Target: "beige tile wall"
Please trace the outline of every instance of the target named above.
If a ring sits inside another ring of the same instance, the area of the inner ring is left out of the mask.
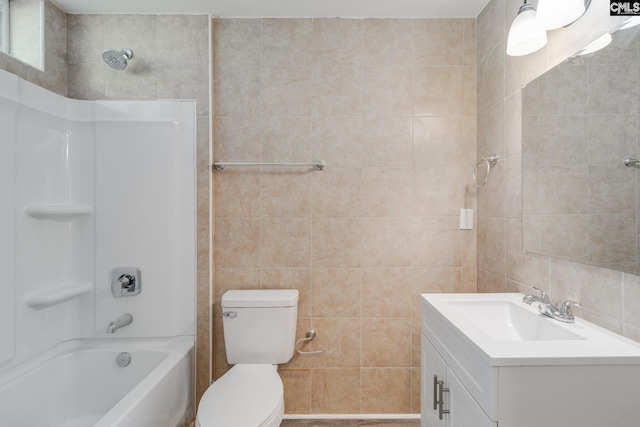
[[[476,208],[476,193],[470,177],[476,149],[475,19],[214,19],[214,144],[216,161],[308,162],[323,159],[328,165],[322,173],[298,169],[229,169],[214,173],[215,222],[214,261],[214,377],[220,377],[229,367],[226,362],[219,305],[222,294],[229,289],[264,288],[297,288],[300,292],[298,338],[313,326],[319,335],[306,350],[326,350],[321,356],[296,356],[279,370],[284,382],[287,413],[419,413],[419,293],[476,291],[476,231],[459,231],[459,208]]]
[[[69,97],[80,99],[127,99],[142,100],[165,99],[196,99],[197,152],[196,157],[197,179],[197,267],[196,391],[198,399],[209,385],[211,376],[210,337],[210,253],[209,249],[210,209],[210,113],[210,90],[209,17],[205,15],[67,15],[69,60],[68,58]],[[102,50],[128,48],[133,50],[134,55],[125,71],[113,70],[104,64],[101,57]]]
[[[498,153],[501,159],[493,172],[489,184],[478,193],[479,218],[478,231],[478,292],[496,292],[516,290],[528,293],[533,292],[532,285],[545,289],[556,299],[582,301],[583,309],[576,308],[577,314],[618,333],[640,340],[640,277],[586,265],[522,252],[522,239],[521,146],[522,94],[520,87],[570,56],[589,42],[620,24],[619,18],[609,18],[609,2],[605,0],[593,0],[585,16],[569,27],[549,32],[549,44],[538,52],[522,57],[509,57],[505,55],[506,37],[509,27],[521,4],[520,0],[492,0],[478,17],[478,154]]]
[[[45,0],[45,27],[44,54],[45,62],[44,71],[33,67],[4,53],[0,53],[0,68],[17,75],[24,79],[66,97],[67,91],[67,67],[66,63],[67,57],[67,15],[48,0]]]

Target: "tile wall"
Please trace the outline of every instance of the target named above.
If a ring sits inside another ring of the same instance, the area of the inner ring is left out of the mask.
[[[69,97],[79,99],[121,99],[143,100],[166,99],[196,99],[197,131],[197,308],[196,352],[197,368],[197,397],[201,395],[210,384],[210,273],[209,231],[210,181],[209,155],[210,137],[210,60],[209,17],[205,15],[68,15],[68,67]],[[101,53],[106,49],[117,49],[130,48],[134,55],[125,71],[115,71],[102,62]]]
[[[533,292],[532,285],[547,290],[556,299],[581,301],[583,308],[575,308],[576,314],[618,333],[640,340],[640,277],[615,271],[523,252],[522,247],[521,136],[521,86],[567,58],[603,33],[619,26],[621,20],[609,17],[609,2],[605,0],[593,0],[586,14],[570,27],[550,32],[548,45],[536,53],[522,57],[507,57],[505,51],[508,29],[521,3],[517,0],[492,0],[479,16],[477,21],[478,35],[478,156],[496,152],[502,158],[492,173],[490,182],[478,193],[478,292],[497,292],[517,290],[527,293]]]
[[[420,292],[476,292],[476,232],[459,230],[459,209],[476,207],[476,192],[470,176],[476,156],[476,28],[474,19],[213,19],[214,62],[214,149],[216,161],[308,162],[322,159],[328,165],[323,172],[300,169],[229,169],[214,173],[215,224],[214,251],[214,378],[227,371],[219,303],[227,289],[299,288],[298,339],[313,327],[319,336],[305,350],[326,350],[320,356],[296,356],[279,370],[284,381],[286,409],[289,414],[419,413]]]

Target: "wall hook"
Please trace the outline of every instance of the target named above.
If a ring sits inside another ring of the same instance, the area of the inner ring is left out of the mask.
[[[309,342],[313,340],[316,336],[317,335],[315,330],[313,329],[309,329],[306,333],[305,338],[302,338],[298,340],[295,344],[295,348],[298,354],[305,355],[311,355],[320,354],[324,352],[324,350],[314,351],[301,351],[298,346],[302,343]]]

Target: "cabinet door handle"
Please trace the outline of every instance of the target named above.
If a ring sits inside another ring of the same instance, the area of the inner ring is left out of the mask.
[[[434,375],[433,380],[433,410],[437,410],[438,400],[437,398],[438,394],[438,383],[439,383],[437,375]]]
[[[449,388],[445,388],[444,385],[444,381],[437,381],[437,385],[439,390],[438,393],[438,405],[439,419],[442,420],[443,418],[443,414],[448,414],[451,412],[448,410],[444,410],[443,407],[444,404],[443,393],[448,392],[449,392]]]

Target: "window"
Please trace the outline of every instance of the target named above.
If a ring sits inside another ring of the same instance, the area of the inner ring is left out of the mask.
[[[8,53],[9,49],[9,0],[0,0],[0,51]]]

